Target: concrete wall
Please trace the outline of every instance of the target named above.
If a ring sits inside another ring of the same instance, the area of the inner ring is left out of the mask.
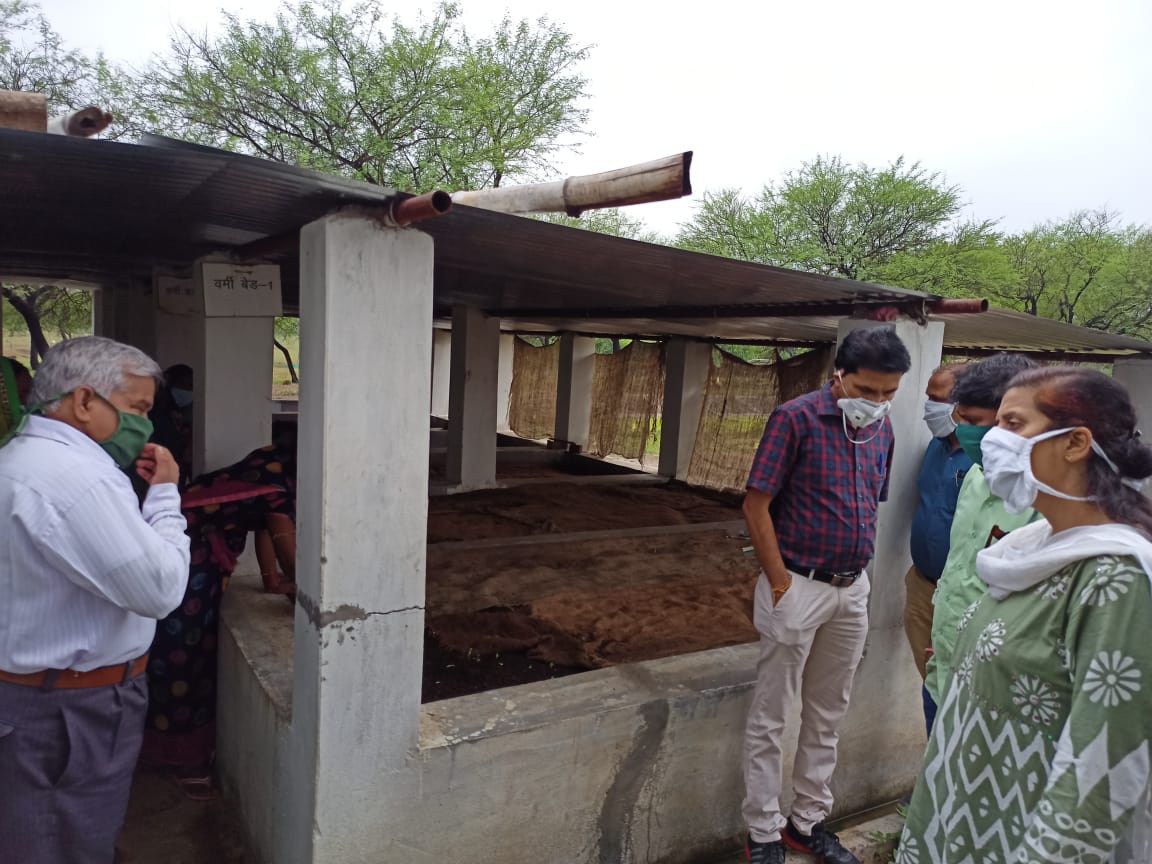
[[[410,864],[459,858],[462,850],[477,864],[569,864],[689,864],[736,849],[744,830],[740,814],[742,732],[754,677],[757,647],[751,644],[635,664],[423,705],[419,746],[401,766],[376,766],[387,790],[374,793],[373,816],[354,825],[358,861]],[[226,596],[220,658],[221,686],[219,768],[231,798],[238,800],[261,864],[283,861],[285,799],[294,793],[286,787],[300,756],[289,740],[292,667],[292,623],[278,599],[259,595],[254,578],[234,586]],[[842,738],[840,768],[834,780],[838,817],[899,798],[911,788],[923,747],[923,733],[893,722],[893,706],[917,703],[918,679],[897,673],[908,651],[901,632],[885,630],[872,634]],[[799,719],[793,715],[786,732],[786,765],[791,765]]]
[[[740,814],[742,733],[755,672],[756,645],[719,649],[418,706],[421,597],[423,574],[420,566],[376,573],[369,562],[343,561],[355,538],[345,537],[301,554],[312,570],[329,572],[341,589],[323,603],[322,631],[297,608],[295,627],[282,608],[254,591],[230,590],[224,611],[226,632],[221,641],[220,772],[240,804],[261,861],[282,864],[338,861],[419,862],[466,857],[479,863],[688,864],[733,849],[744,829]],[[904,322],[896,326],[915,358],[891,413],[899,441],[891,501],[882,507],[871,604],[872,625],[850,710],[842,726],[834,818],[897,799],[912,788],[925,740],[917,677],[901,626],[903,576],[908,566],[907,530],[915,500],[915,474],[928,434],[920,418],[926,378],[939,358],[940,329]],[[354,575],[360,592],[370,595],[396,582],[395,609],[353,618],[345,613],[357,599],[344,583]],[[798,725],[794,715],[785,734],[785,765],[791,767]],[[426,442],[426,416],[413,417],[407,442]],[[430,386],[427,377],[412,390],[415,405]],[[408,739],[408,726],[419,718],[419,735]],[[325,411],[313,411],[311,423],[322,423]],[[414,472],[411,485],[424,497]]]

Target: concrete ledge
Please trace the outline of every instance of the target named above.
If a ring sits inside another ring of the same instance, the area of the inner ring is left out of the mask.
[[[292,710],[293,668],[293,617],[287,598],[263,593],[258,575],[235,575],[230,582],[222,603],[220,628],[226,632],[239,656],[243,660],[281,719],[290,723]]]
[[[628,665],[427,704],[421,707],[419,735],[404,771],[391,771],[386,790],[374,803],[374,822],[358,825],[359,840],[372,860],[418,862],[445,860],[468,848],[470,860],[522,864],[556,861],[685,864],[724,859],[742,843],[742,734],[755,674],[758,646],[742,645]],[[226,597],[221,645],[220,771],[243,813],[261,862],[284,860],[276,845],[285,841],[276,828],[295,757],[291,727],[293,622],[280,598],[265,596],[243,578]],[[837,818],[897,799],[908,791],[919,767],[924,739],[918,677],[912,667],[902,627],[873,631],[840,741],[840,766],[833,781]],[[785,789],[790,789],[799,704],[785,729]],[[851,837],[881,829],[859,827]]]

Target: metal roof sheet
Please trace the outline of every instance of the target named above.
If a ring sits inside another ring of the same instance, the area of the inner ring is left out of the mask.
[[[386,207],[396,194],[390,190],[287,165],[150,136],[146,146],[0,129],[0,273],[98,282],[135,273],[148,274],[156,264],[185,265],[205,253],[231,250],[270,237],[293,237],[302,225],[344,206]],[[512,328],[638,335],[683,335],[702,338],[803,343],[834,340],[837,321],[854,306],[898,303],[908,308],[932,297],[923,293],[793,271],[634,241],[458,205],[448,214],[418,226],[435,238],[435,308],[442,317],[456,304],[476,305],[501,318]],[[976,351],[1006,348],[1104,354],[1152,352],[1150,343],[995,309],[982,315],[945,315],[947,346]],[[298,258],[290,248],[281,258],[286,308],[294,308],[298,297]]]

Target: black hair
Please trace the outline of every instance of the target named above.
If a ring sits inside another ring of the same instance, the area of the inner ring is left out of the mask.
[[[1012,380],[1010,387],[1031,387],[1036,389],[1034,400],[1038,410],[1052,421],[1052,428],[1086,427],[1091,431],[1093,438],[1116,466],[1116,471],[1095,453],[1088,462],[1087,493],[1096,498],[1101,508],[1114,521],[1141,529],[1147,535],[1152,536],[1152,501],[1141,492],[1123,483],[1123,479],[1142,480],[1152,476],[1152,448],[1142,442],[1133,405],[1126,389],[1113,379],[1097,371],[1078,367],[1055,366],[1026,371]]]
[[[178,363],[167,368],[164,372],[164,379],[167,387],[178,386],[185,383],[189,385],[189,389],[193,381],[193,377],[194,373],[192,368],[186,364]]]
[[[1018,354],[1001,353],[970,365],[962,374],[957,376],[951,398],[955,404],[997,410],[1010,383],[1017,374],[1038,367],[1037,363],[1029,358]]]
[[[834,361],[835,368],[849,374],[857,372],[861,369],[884,373],[907,373],[911,366],[911,358],[906,347],[897,335],[894,328],[883,327],[881,328],[863,328],[851,331],[844,339],[837,351]]]

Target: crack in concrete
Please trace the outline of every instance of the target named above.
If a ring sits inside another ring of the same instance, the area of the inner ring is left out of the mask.
[[[599,835],[598,864],[616,864],[628,860],[631,847],[631,828],[642,791],[655,765],[670,716],[670,707],[667,701],[660,700],[644,704],[639,709],[642,719],[641,725],[635,734],[630,751],[621,759],[611,785],[606,794],[598,821]]]
[[[351,622],[367,620],[371,616],[385,616],[405,612],[423,610],[423,606],[417,605],[379,612],[370,612],[359,606],[347,604],[342,604],[334,609],[328,610],[321,610],[315,600],[303,592],[298,592],[296,601],[315,630],[322,630],[334,624],[341,625]]]

